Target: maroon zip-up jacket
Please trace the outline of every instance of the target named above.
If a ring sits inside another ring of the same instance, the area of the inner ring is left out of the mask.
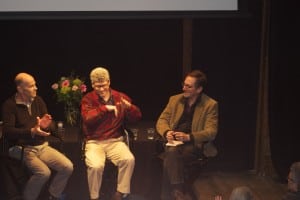
[[[132,101],[127,95],[121,92],[111,89],[111,96],[113,105],[117,106],[118,112],[117,116],[112,112],[108,111],[106,107],[107,104],[101,99],[94,90],[88,93],[82,98],[81,105],[82,127],[84,135],[87,140],[93,139],[98,140],[104,140],[112,138],[117,138],[123,135],[124,128],[124,124],[128,122],[136,122],[141,119],[142,115],[140,109],[135,105],[131,104],[131,108],[125,108],[121,100],[123,98],[130,102]]]

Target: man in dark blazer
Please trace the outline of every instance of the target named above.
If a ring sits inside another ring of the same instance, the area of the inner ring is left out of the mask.
[[[212,142],[216,137],[218,129],[218,105],[217,101],[204,94],[203,91],[206,85],[207,81],[206,75],[199,70],[194,70],[186,75],[182,87],[183,93],[171,96],[167,105],[159,117],[156,126],[158,133],[167,141],[163,155],[163,178],[161,199],[176,199],[176,196],[181,196],[181,193],[185,193],[184,186],[184,163],[196,159],[201,154],[207,157],[213,157],[218,153]]]

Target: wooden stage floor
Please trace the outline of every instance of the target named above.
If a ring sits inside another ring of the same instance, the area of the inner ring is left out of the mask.
[[[205,172],[203,171],[193,185],[194,187],[193,189],[198,200],[213,200],[215,195],[221,194],[224,200],[228,200],[231,192],[233,188],[244,185],[249,187],[253,191],[255,196],[255,200],[280,200],[287,190],[287,185],[269,177],[261,176],[253,174],[251,171],[229,172],[217,171]]]

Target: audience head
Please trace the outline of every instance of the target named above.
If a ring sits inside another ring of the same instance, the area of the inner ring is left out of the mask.
[[[36,83],[34,78],[30,74],[22,72],[23,73],[18,73],[15,78],[15,82],[18,94],[19,95],[21,96],[19,97],[24,99],[22,100],[28,101],[35,97],[36,97],[37,91]]]
[[[254,199],[253,194],[249,187],[245,186],[242,186],[234,188],[230,196],[229,200],[252,200]]]
[[[297,192],[300,191],[300,162],[295,162],[291,165],[290,170],[288,176],[288,189],[293,192]]]

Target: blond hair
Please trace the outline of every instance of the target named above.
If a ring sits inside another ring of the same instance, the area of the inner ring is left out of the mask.
[[[90,74],[90,79],[92,84],[96,82],[100,82],[109,81],[110,79],[109,73],[108,70],[102,67],[97,67],[93,69]]]

